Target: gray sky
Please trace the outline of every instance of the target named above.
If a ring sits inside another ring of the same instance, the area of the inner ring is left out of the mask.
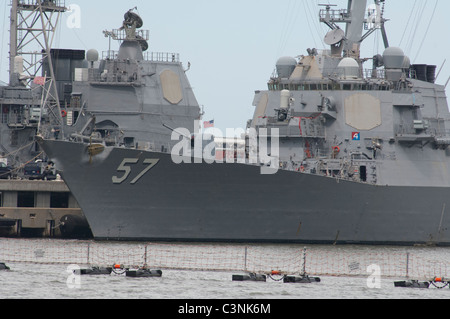
[[[225,132],[225,128],[244,128],[248,119],[252,117],[254,109],[252,103],[255,90],[267,89],[267,83],[274,70],[277,59],[282,56],[296,56],[305,54],[308,48],[324,49],[323,37],[329,29],[318,21],[319,2],[337,4],[339,8],[347,8],[346,0],[230,0],[226,1],[206,0],[189,0],[151,1],[147,0],[119,1],[66,0],[66,5],[74,4],[80,7],[80,28],[68,28],[67,21],[73,13],[65,13],[62,18],[57,36],[53,47],[89,50],[95,48],[100,52],[108,50],[108,39],[102,34],[103,30],[117,29],[122,25],[124,12],[136,6],[145,23],[143,29],[150,29],[150,52],[178,52],[185,67],[189,61],[192,66],[187,74],[199,104],[205,107],[204,121],[214,119],[217,127]],[[450,75],[450,38],[448,24],[450,9],[450,0],[386,0],[384,17],[390,20],[386,26],[391,46],[401,46],[413,63],[438,65],[438,71],[446,58],[447,60],[437,80],[438,84],[445,84]],[[0,22],[2,26],[0,60],[0,80],[7,82],[8,63],[9,21],[10,0],[0,0]],[[382,54],[384,49],[381,35],[377,33],[370,36],[363,44],[362,57],[371,57],[375,54]],[[112,49],[118,49],[118,43],[113,43]],[[447,87],[447,96],[450,92],[450,83]]]

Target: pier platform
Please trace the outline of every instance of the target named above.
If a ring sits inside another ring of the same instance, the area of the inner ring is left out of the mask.
[[[6,237],[63,238],[88,238],[90,233],[90,229],[78,204],[66,185],[63,181],[17,180],[0,180],[0,237]]]

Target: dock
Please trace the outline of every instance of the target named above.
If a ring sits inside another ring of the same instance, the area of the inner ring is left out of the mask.
[[[89,227],[77,202],[64,182],[58,180],[54,181],[30,180],[0,180],[0,237],[9,237],[58,238],[84,238],[89,237],[90,231]]]

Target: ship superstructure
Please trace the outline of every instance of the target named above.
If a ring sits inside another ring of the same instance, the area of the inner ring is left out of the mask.
[[[331,28],[324,41],[331,47],[327,50],[308,49],[308,54],[296,59],[292,57],[281,57],[277,63],[277,75],[270,80],[267,91],[258,91],[255,97],[256,112],[248,127],[257,128],[279,129],[281,137],[280,165],[285,169],[328,176],[376,185],[404,186],[415,185],[434,187],[449,185],[447,148],[450,142],[448,133],[449,117],[448,106],[444,86],[435,84],[436,65],[411,65],[410,60],[399,47],[390,47],[385,30],[380,1],[375,1],[377,11],[365,15],[367,1],[350,1],[348,10],[336,10],[329,6],[320,11],[320,20]],[[385,47],[384,55],[377,55],[368,59],[360,57],[360,45],[367,36],[378,29],[382,30]],[[338,22],[347,24],[346,32],[338,27]]]
[[[70,121],[72,126],[66,129],[65,135],[75,139],[87,140],[92,141],[104,141],[106,145],[122,145],[126,147],[166,152],[173,147],[170,137],[174,128],[185,127],[194,131],[194,121],[200,120],[200,109],[185,72],[178,53],[146,52],[148,48],[149,32],[141,29],[144,21],[131,9],[125,14],[122,28],[104,32],[106,36],[121,42],[119,51],[107,51],[100,60],[97,50],[88,50],[87,55],[88,67],[75,69],[70,106],[67,110],[68,119],[72,110],[74,120]]]
[[[194,132],[194,121],[200,119],[200,109],[186,75],[178,53],[148,52],[149,31],[142,29],[143,21],[133,8],[125,13],[122,25],[117,29],[104,32],[107,37],[120,43],[119,51],[110,50],[100,53],[96,50],[79,50],[52,48],[53,42],[61,14],[68,10],[64,0],[43,1],[39,0],[11,0],[10,53],[10,80],[8,85],[0,87],[0,104],[2,113],[0,143],[2,157],[20,170],[27,162],[46,158],[35,139],[36,134],[57,139],[90,137],[91,141],[102,140],[109,144],[163,151],[172,148],[170,137],[174,127],[187,127]],[[151,141],[147,137],[148,133],[152,136]]]

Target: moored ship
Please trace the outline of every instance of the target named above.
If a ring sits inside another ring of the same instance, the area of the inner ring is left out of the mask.
[[[95,238],[114,240],[169,240],[192,241],[391,244],[450,244],[448,207],[450,195],[450,155],[449,112],[444,86],[435,83],[435,66],[411,64],[409,59],[400,48],[390,46],[384,26],[383,1],[376,1],[372,10],[367,11],[367,0],[348,1],[348,9],[336,10],[329,6],[320,11],[320,20],[331,28],[324,40],[331,48],[327,50],[308,49],[308,54],[298,58],[284,57],[277,62],[277,75],[269,79],[268,90],[255,92],[255,116],[247,122],[246,158],[226,162],[210,161],[207,155],[213,150],[203,146],[209,139],[197,136],[195,121],[201,114],[191,114],[191,124],[164,122],[164,108],[153,116],[163,120],[150,122],[151,131],[137,123],[134,129],[145,133],[136,138],[140,143],[128,143],[120,134],[108,142],[105,129],[94,125],[60,140],[42,137],[38,140],[46,153],[62,169],[62,176],[85,214]],[[367,59],[360,57],[360,44],[375,30],[381,30],[386,50],[383,54]],[[172,99],[173,117],[187,111],[180,103],[188,99],[184,93],[173,94],[178,82],[172,79],[166,91]],[[165,147],[151,147],[158,130],[168,130]],[[119,120],[111,126],[119,133],[127,125]],[[372,61],[370,72],[363,69],[366,61]],[[96,112],[89,112],[93,116],[85,123],[94,123]],[[155,75],[160,77],[165,72],[162,68]],[[345,31],[339,27],[341,23],[346,25]],[[190,148],[187,154],[178,151]]]

